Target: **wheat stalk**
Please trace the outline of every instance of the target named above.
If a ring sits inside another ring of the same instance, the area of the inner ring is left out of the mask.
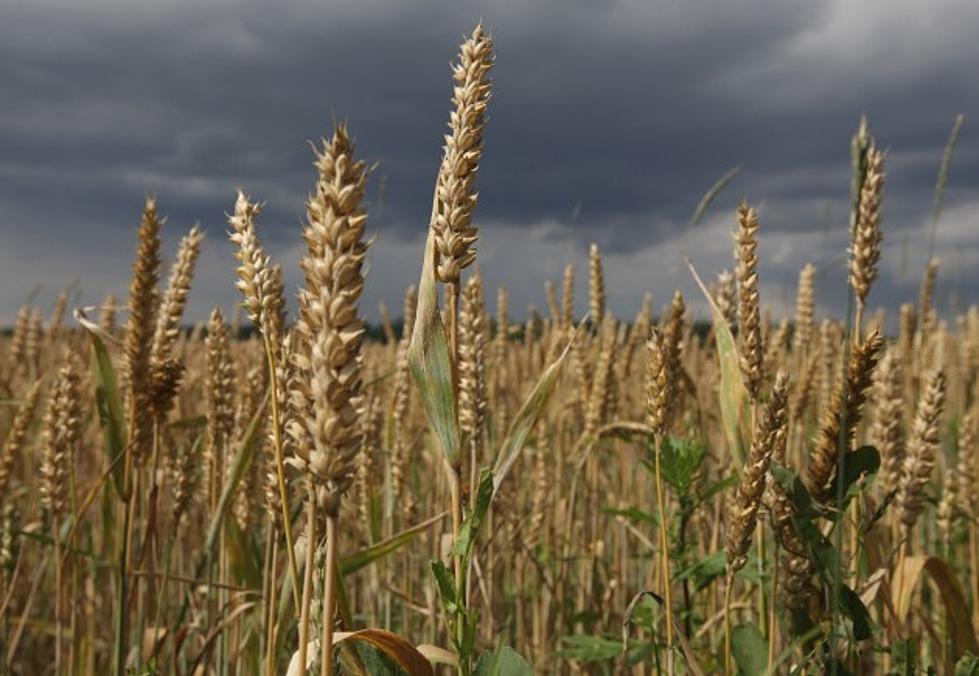
[[[333,594],[337,524],[342,496],[352,482],[355,468],[354,460],[361,444],[359,419],[362,409],[362,344],[365,325],[358,316],[358,302],[364,286],[363,264],[368,244],[363,238],[367,217],[361,206],[368,173],[365,163],[354,159],[354,145],[342,123],[317,155],[318,178],[315,191],[307,203],[307,223],[303,235],[308,248],[301,262],[306,284],[301,297],[301,311],[298,329],[305,339],[307,352],[301,362],[311,407],[305,411],[303,422],[310,436],[311,445],[306,456],[293,458],[297,465],[307,473],[315,502],[306,504],[310,514],[321,510],[327,521],[327,553],[323,607],[322,665],[325,673],[332,673]],[[306,635],[302,630],[300,646],[304,650]],[[304,615],[309,593],[304,590]]]

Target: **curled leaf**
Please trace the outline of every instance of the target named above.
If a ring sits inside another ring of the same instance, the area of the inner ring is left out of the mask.
[[[497,493],[503,480],[520,454],[529,435],[548,402],[556,386],[564,363],[577,336],[577,330],[563,351],[545,370],[515,417],[502,444],[493,468],[493,494]]]
[[[965,594],[954,572],[948,564],[937,557],[925,556],[911,556],[904,559],[896,568],[892,577],[891,592],[896,615],[900,622],[905,622],[910,611],[915,590],[924,571],[930,576],[940,592],[946,611],[952,642],[953,658],[958,658],[969,652],[975,654],[979,651]]]
[[[117,461],[124,451],[127,443],[126,421],[118,389],[116,375],[112,360],[102,339],[105,334],[98,326],[89,320],[81,309],[76,309],[74,313],[76,320],[89,334],[92,346],[92,366],[96,391],[96,402],[100,424],[103,434],[103,446],[107,461],[112,468],[112,483],[118,496],[123,494],[124,472],[123,463]]]
[[[403,637],[395,633],[379,629],[365,629],[351,632],[337,632],[333,634],[334,644],[338,645],[345,641],[359,641],[367,643],[384,653],[411,676],[434,676],[434,671],[428,658]],[[297,676],[301,673],[299,651],[293,654],[288,667],[287,676]],[[307,668],[319,654],[318,641],[313,641],[308,644],[307,657]]]
[[[456,400],[453,384],[451,354],[439,311],[435,272],[434,234],[430,231],[427,239],[423,267],[419,286],[416,319],[407,355],[409,366],[428,418],[438,438],[444,455],[451,464],[458,464],[460,457],[460,435],[456,412]]]
[[[747,447],[751,438],[750,410],[748,393],[743,381],[739,363],[739,354],[732,332],[720,310],[690,260],[685,260],[693,276],[706,298],[711,310],[720,368],[720,381],[719,395],[725,438],[738,464],[743,464]]]

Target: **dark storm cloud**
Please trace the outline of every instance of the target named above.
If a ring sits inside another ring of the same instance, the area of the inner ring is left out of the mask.
[[[46,274],[50,293],[79,277],[90,303],[106,290],[123,291],[142,196],[153,192],[170,218],[169,240],[199,219],[210,234],[192,310],[198,318],[211,303],[233,303],[230,250],[221,237],[236,185],[267,202],[263,235],[276,255],[296,257],[304,196],[312,182],[310,140],[324,135],[334,120],[348,119],[363,156],[379,163],[371,191],[373,226],[381,235],[373,256],[368,301],[398,305],[398,289],[414,279],[448,107],[448,66],[462,33],[482,17],[492,28],[499,54],[485,156],[479,179],[483,259],[490,282],[510,285],[517,306],[539,299],[541,279],[557,274],[567,258],[580,261],[586,242],[599,241],[610,256],[612,308],[628,313],[648,288],[664,299],[673,286],[689,287],[688,275],[672,259],[691,250],[709,275],[729,260],[730,207],[744,194],[760,204],[764,218],[763,273],[773,299],[789,303],[798,265],[808,259],[829,263],[845,248],[849,134],[865,111],[881,144],[890,149],[886,214],[892,258],[909,261],[881,275],[879,301],[906,297],[924,257],[921,250],[938,160],[954,112],[968,114],[947,196],[957,218],[976,223],[979,136],[969,126],[979,119],[979,86],[974,82],[979,11],[969,3],[734,2],[504,2],[479,4],[422,2],[277,3],[227,2],[128,3],[101,1],[6,5],[0,25],[0,318],[9,319],[37,279]],[[695,233],[684,225],[706,187],[736,163],[745,168]],[[964,264],[949,263],[950,285],[962,297],[975,294]],[[955,247],[959,260],[975,251],[967,230]],[[503,269],[525,259],[526,270]]]

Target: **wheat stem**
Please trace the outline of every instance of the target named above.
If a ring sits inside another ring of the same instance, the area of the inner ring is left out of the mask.
[[[673,649],[673,635],[671,585],[667,517],[665,506],[665,492],[661,472],[662,437],[658,436],[656,443],[654,466],[657,507],[659,515],[659,528],[662,572],[663,576],[663,587],[666,611],[667,645],[670,654]]]
[[[312,598],[312,574],[314,562],[314,552],[316,545],[316,526],[315,503],[316,499],[312,476],[307,478],[307,490],[308,488],[306,511],[307,518],[306,549],[303,590],[301,604],[299,631],[299,671],[298,676],[305,676],[307,672],[307,659],[309,643],[309,615]]]
[[[287,486],[286,485],[281,433],[278,389],[279,385],[276,375],[277,364],[270,340],[266,335],[264,342],[270,377],[272,391],[271,400],[273,423],[273,448],[275,459],[275,468],[280,500],[283,527],[292,583],[292,595],[296,611],[300,612],[301,600],[299,595],[298,574],[298,567],[294,547]]]
[[[326,558],[322,620],[321,665],[321,676],[333,676],[333,635],[337,570],[337,517],[333,515],[327,515],[326,522]]]

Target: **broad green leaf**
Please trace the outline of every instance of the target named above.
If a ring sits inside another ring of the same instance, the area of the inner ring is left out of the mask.
[[[382,491],[371,491],[368,507],[368,522],[371,540],[372,544],[380,541],[383,536],[383,522],[384,516]]]
[[[776,482],[789,498],[796,512],[797,517],[807,519],[814,519],[819,515],[814,502],[804,485],[795,472],[774,462],[770,467],[770,473]]]
[[[405,530],[383,541],[376,543],[347,556],[342,557],[339,564],[341,574],[346,576],[354,573],[376,561],[396,551],[404,546],[416,536],[444,517],[443,513]]]
[[[857,594],[845,584],[840,576],[841,564],[839,553],[819,527],[815,520],[817,513],[813,501],[797,475],[784,467],[775,465],[770,470],[780,489],[786,492],[794,506],[793,526],[809,550],[810,557],[821,577],[828,585],[840,588],[838,609],[852,621],[855,640],[865,640],[871,637],[871,621],[868,611]],[[872,465],[876,451],[870,449],[873,453],[862,453],[860,462],[867,468]],[[879,465],[879,456],[875,459]],[[854,476],[860,476],[858,471]]]
[[[843,463],[844,471],[842,478],[842,487],[844,498],[844,503],[848,503],[850,499],[855,495],[859,487],[857,483],[862,475],[874,475],[880,469],[881,459],[878,450],[872,446],[867,445],[847,453]],[[830,495],[835,496],[839,495],[840,477],[835,477]]]
[[[852,620],[854,638],[859,641],[868,639],[872,636],[871,627],[871,619],[868,611],[859,596],[851,588],[846,585],[841,585],[840,600],[840,610]]]
[[[714,579],[724,574],[726,567],[726,559],[724,551],[718,551],[707,555],[691,565],[675,574],[673,578],[678,581],[690,579],[696,582],[696,591],[708,585]]]
[[[121,496],[124,488],[124,464],[116,461],[125,450],[127,433],[125,416],[118,390],[116,375],[110,355],[98,334],[98,328],[76,311],[76,318],[87,331],[91,339],[93,359],[92,364],[96,389],[96,403],[100,424],[103,434],[103,447],[109,464],[115,463],[112,470],[112,480],[117,496]]]
[[[738,484],[739,478],[737,474],[732,474],[711,484],[702,494],[698,496],[698,503],[704,503],[708,502],[717,494]]]
[[[368,674],[372,676],[404,676],[407,672],[398,665],[394,660],[389,657],[382,651],[371,644],[366,642],[355,642],[356,650]]]
[[[792,522],[798,535],[807,546],[812,561],[823,578],[828,584],[843,583],[838,578],[841,568],[839,554],[821,530],[815,520],[819,513],[816,509],[815,504],[802,482],[795,473],[781,465],[771,465],[770,472],[778,485],[788,496],[792,503],[795,511]]]
[[[623,652],[623,645],[621,639],[612,639],[601,636],[585,635],[564,636],[561,640],[564,647],[555,652],[556,657],[575,660],[583,663],[608,661],[618,658]]]
[[[452,574],[441,560],[432,560],[431,565],[443,607],[446,613],[453,615],[459,611],[456,599],[455,583]]]
[[[731,638],[732,651],[739,674],[743,676],[759,676],[765,673],[768,667],[767,660],[768,648],[767,643],[756,626],[749,624],[742,624],[733,628]]]
[[[430,228],[426,244],[424,261],[419,286],[417,312],[407,356],[410,368],[429,420],[440,442],[443,453],[449,462],[454,465],[460,461],[460,435],[457,419],[450,350],[439,310],[435,271],[434,233]]]
[[[460,556],[467,561],[480,527],[489,508],[493,495],[493,473],[485,468],[481,470],[474,509],[465,517],[457,539],[453,546],[452,556]]]
[[[263,572],[261,559],[262,555],[254,540],[254,531],[242,531],[236,519],[231,518],[225,520],[225,545],[228,549],[230,566],[234,579],[246,587],[254,589],[261,589]]]
[[[128,667],[126,672],[127,676],[158,676],[160,672],[157,662],[155,658],[151,658],[144,663]]]
[[[487,651],[482,654],[477,662],[475,669],[475,676],[533,676],[534,672],[532,668],[521,655],[508,646],[501,645],[491,652]]]
[[[648,513],[636,507],[630,507],[625,509],[603,508],[604,513],[617,516],[621,516],[631,521],[644,522],[653,525],[658,524],[658,517],[654,514]]]
[[[661,450],[661,464],[662,478],[675,490],[678,495],[687,495],[690,491],[698,471],[706,454],[707,445],[695,440],[670,437],[662,441]]]
[[[954,676],[979,676],[979,657],[971,653],[966,653],[955,663]]]
[[[689,579],[695,582],[694,592],[700,591],[726,572],[726,559],[723,550],[709,554],[673,575],[673,579],[678,581]],[[759,584],[765,581],[759,569],[759,565],[757,555],[751,551],[748,555],[747,563],[736,575],[737,579],[754,584]]]
[[[464,664],[471,664],[471,659],[475,651],[475,645],[477,625],[477,613],[474,611],[469,611],[459,620],[463,622],[463,635],[461,643],[458,648],[460,661]]]
[[[645,629],[653,636],[657,633],[658,616],[665,600],[654,592],[645,590],[637,593],[626,607],[623,619],[623,641],[628,641],[631,627],[637,627]]]
[[[891,646],[890,651],[894,665],[893,672],[897,676],[915,676],[916,672],[916,651],[913,639],[909,638],[907,639],[895,641]],[[958,665],[956,665],[956,676],[959,676]],[[972,672],[966,671],[965,674],[971,674]]]
[[[493,488],[495,494],[522,450],[527,438],[547,404],[557,384],[564,363],[577,336],[577,331],[559,357],[545,369],[528,397],[517,413],[502,444],[493,467]]]
[[[720,368],[720,384],[719,389],[720,405],[726,441],[733,454],[738,466],[744,465],[745,451],[750,442],[750,402],[740,369],[738,349],[730,328],[712,296],[689,260],[687,265],[710,305]]]

